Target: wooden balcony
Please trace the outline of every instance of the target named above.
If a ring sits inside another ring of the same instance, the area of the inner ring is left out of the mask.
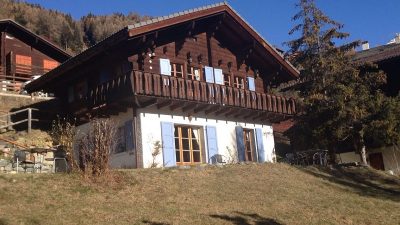
[[[211,83],[168,76],[150,73],[144,73],[140,71],[134,71],[131,75],[132,83],[132,89],[135,95],[142,96],[149,96],[167,99],[170,100],[182,100],[186,102],[199,103],[203,103],[209,105],[209,107],[216,106],[232,107],[240,109],[250,109],[260,111],[277,113],[287,115],[294,115],[296,112],[295,101],[292,99],[288,99],[283,97],[236,88],[228,86]],[[213,107],[217,109],[219,107]]]
[[[139,108],[155,105],[160,109],[168,106],[172,110],[176,110],[180,109],[184,112],[205,112],[206,114],[229,115],[236,117],[263,118],[272,118],[276,121],[295,114],[296,112],[295,100],[278,96],[241,89],[223,85],[162,75],[151,73],[146,73],[139,71],[132,71],[131,73],[116,78],[105,83],[99,85],[88,92],[87,98],[73,104],[75,109],[73,111],[88,109],[108,108],[107,113],[121,107],[121,105],[134,105]]]

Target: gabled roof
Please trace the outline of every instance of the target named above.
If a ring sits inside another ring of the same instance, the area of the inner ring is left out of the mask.
[[[33,44],[34,42],[36,47],[37,46],[48,48],[47,49],[45,53],[51,57],[56,59],[62,62],[72,57],[72,55],[53,43],[36,34],[25,27],[14,21],[10,19],[2,19],[4,20],[0,20],[0,31],[6,31],[12,34],[17,37],[17,36],[22,35],[31,39]]]
[[[161,29],[165,29],[169,27],[193,20],[204,18],[223,13],[227,13],[238,23],[270,54],[277,60],[281,67],[283,69],[295,79],[299,77],[299,71],[283,57],[284,56],[270,44],[234,10],[225,2],[223,2],[175,13],[167,16],[159,17],[145,21],[130,25],[120,30],[91,47],[85,51],[68,60],[53,70],[36,80],[27,85],[26,88],[30,92],[42,89],[45,83],[55,78],[65,71],[83,63],[87,60],[105,50],[120,43],[125,40],[130,39],[150,33]]]
[[[361,51],[356,53],[353,59],[357,62],[363,63],[366,62],[370,62],[375,63],[386,60],[391,59],[396,57],[400,57],[400,44],[398,43],[392,43],[394,44],[389,44],[376,47]]]

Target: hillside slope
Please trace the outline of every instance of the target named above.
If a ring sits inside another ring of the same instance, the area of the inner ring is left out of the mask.
[[[37,4],[32,4],[17,0],[0,0],[0,19],[12,19],[39,35],[57,44],[61,47],[72,53],[78,53],[96,43],[115,32],[130,24],[151,18],[147,16],[142,16],[132,11],[126,15],[119,13],[115,13],[108,15],[94,15],[90,13],[76,21],[70,14],[44,8]]]
[[[389,176],[365,169],[329,170],[324,171],[316,168],[297,168],[282,164],[252,164],[250,165],[234,165],[221,168],[215,167],[203,167],[188,169],[151,169],[122,171],[114,182],[94,183],[89,184],[81,180],[78,175],[21,174],[17,175],[7,174],[0,174],[0,224],[163,224],[371,224],[400,224],[400,181],[397,177]]]

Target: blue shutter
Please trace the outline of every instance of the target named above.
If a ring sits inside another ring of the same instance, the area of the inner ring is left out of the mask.
[[[160,73],[163,75],[169,75],[170,77],[171,73],[171,69],[170,60],[168,59],[164,59],[160,58]]]
[[[258,154],[258,162],[265,162],[265,155],[263,141],[263,134],[262,129],[258,128],[255,129],[256,135],[257,150]]]
[[[253,77],[247,77],[248,87],[249,90],[254,91],[255,91],[255,82]]]
[[[176,166],[176,156],[174,142],[174,127],[173,123],[169,122],[161,122],[162,143],[163,155],[164,167],[171,167]]]
[[[130,121],[125,122],[125,136],[126,150],[130,151],[134,149],[134,142],[133,137],[134,139],[133,130],[133,120],[128,120]]]
[[[214,79],[213,68],[211,67],[206,66],[204,67],[206,82],[210,83],[214,83]]]
[[[243,128],[240,126],[236,126],[236,134],[237,146],[238,156],[239,162],[241,162],[245,161],[245,150],[243,134]]]
[[[218,149],[217,138],[216,127],[212,126],[206,126],[207,145],[208,151],[208,160],[206,160],[210,163],[212,163],[211,158],[217,154],[218,154]]]
[[[222,69],[215,69],[214,67],[214,73],[215,83],[218,84],[222,85],[224,84],[224,80],[223,73]]]

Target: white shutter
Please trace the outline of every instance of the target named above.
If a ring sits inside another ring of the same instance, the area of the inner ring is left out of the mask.
[[[214,68],[214,73],[215,83],[218,84],[223,85],[224,83],[224,79],[222,69],[218,69]]]
[[[170,60],[168,59],[164,59],[160,58],[160,74],[164,75],[168,75],[171,76],[171,67]]]
[[[255,91],[255,82],[253,77],[247,77],[248,85],[248,89],[251,91]]]
[[[214,83],[214,79],[213,68],[211,67],[205,66],[204,68],[206,80],[206,82],[210,83]]]

